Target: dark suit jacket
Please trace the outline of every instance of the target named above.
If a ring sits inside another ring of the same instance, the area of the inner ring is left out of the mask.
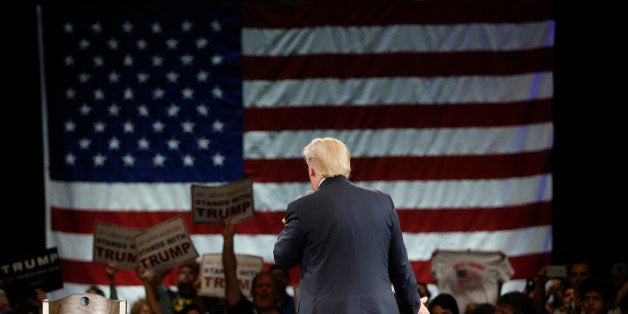
[[[294,200],[287,207],[286,223],[274,246],[274,262],[281,268],[288,269],[300,265],[300,282],[297,302],[299,313],[387,313],[399,313],[397,302],[391,288],[392,282],[401,304],[406,305],[402,313],[417,313],[420,305],[416,279],[410,264],[392,199],[388,194],[376,190],[359,187],[341,175],[324,180],[317,191]]]

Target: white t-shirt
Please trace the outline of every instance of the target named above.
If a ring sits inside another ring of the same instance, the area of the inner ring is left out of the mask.
[[[458,303],[459,310],[462,314],[469,303],[489,303],[495,305],[499,296],[502,283],[510,279],[514,273],[513,269],[506,255],[498,251],[447,250],[436,250],[433,255],[431,261],[431,274],[436,281],[439,292],[452,294]]]

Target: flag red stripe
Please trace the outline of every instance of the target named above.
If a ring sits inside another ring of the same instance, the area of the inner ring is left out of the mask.
[[[243,76],[245,80],[275,80],[317,78],[393,77],[424,77],[466,75],[507,75],[546,71],[552,71],[553,48],[542,48],[531,50],[472,52],[430,53],[397,53],[375,54],[348,54],[344,55],[330,54],[305,55],[272,57],[268,56],[243,56]]]
[[[549,160],[550,150],[527,152],[512,154],[471,156],[436,156],[414,157],[392,157],[352,158],[352,169],[351,177],[353,181],[406,180],[443,180],[466,179],[494,179],[538,175],[552,172]],[[245,161],[245,174],[254,176],[254,182],[302,182],[306,176],[303,159],[249,159]]]
[[[467,127],[489,127],[517,125],[552,121],[552,103],[551,98],[521,102],[490,104],[430,105],[406,105],[402,104],[394,105],[368,106],[357,107],[353,106],[336,106],[260,108],[246,108],[244,115],[244,130],[250,131],[317,130],[321,129],[346,130],[400,128],[444,128]]]
[[[98,263],[67,260],[61,258],[61,267],[65,283],[66,282],[89,285],[96,284],[107,286],[109,283],[104,270],[104,265]],[[551,253],[540,253],[527,255],[509,257],[509,261],[516,271],[511,280],[523,279],[534,276],[542,266],[546,265],[551,263]],[[415,274],[418,280],[425,281],[429,283],[433,283],[430,272],[431,261],[412,261],[411,263]],[[129,270],[120,270],[116,275],[116,284],[120,286],[137,285],[141,286],[142,282],[137,277],[133,271]],[[164,284],[168,286],[175,285],[176,271],[170,271],[164,278]],[[298,267],[291,270],[290,285],[298,285]],[[271,265],[266,262],[265,267]]]
[[[490,1],[481,5],[471,1],[449,1],[437,2],[431,1],[424,3],[420,1],[376,2],[362,2],[344,3],[340,2],[282,3],[243,3],[243,27],[260,28],[293,28],[323,25],[348,26],[361,25],[416,24],[420,22],[426,24],[457,24],[478,22],[487,23],[513,23],[531,21],[549,20],[554,18],[554,5],[545,1],[520,1],[510,2]]]
[[[402,231],[412,233],[437,232],[456,232],[491,231],[523,228],[551,224],[551,206],[549,201],[516,206],[493,208],[477,208],[414,210],[398,208],[398,213],[400,220]],[[182,215],[186,221],[187,227],[190,234],[221,234],[221,228],[220,224],[192,224],[190,212],[156,211],[147,212],[141,211],[120,211],[76,210],[57,208],[52,208],[52,230],[61,232],[83,234],[92,234],[94,222],[99,221],[136,228],[148,228],[175,216]],[[279,234],[282,228],[281,220],[285,215],[284,210],[275,212],[256,212],[255,218],[237,223],[236,231],[240,234]]]
[[[551,225],[551,201],[516,206],[493,208],[453,209],[415,210],[407,210],[399,209],[397,210],[402,231],[410,233],[436,232],[477,231],[490,231],[516,229],[534,226]]]

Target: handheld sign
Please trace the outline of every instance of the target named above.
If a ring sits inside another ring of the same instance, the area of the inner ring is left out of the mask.
[[[40,288],[47,292],[63,288],[62,274],[60,260],[57,247],[47,249],[34,251],[29,254],[8,259],[0,256],[0,279],[3,283],[3,287],[8,291],[21,292],[28,291],[29,295],[36,288]]]
[[[201,266],[201,287],[199,291],[199,295],[222,298],[225,297],[225,283],[224,270],[222,262],[222,253],[207,253],[202,255]],[[252,298],[250,293],[253,279],[258,272],[262,271],[263,267],[263,258],[259,256],[240,254],[236,254],[237,268],[237,277],[240,289],[247,298]]]
[[[117,268],[122,269],[134,270],[137,259],[137,250],[135,240],[136,236],[142,232],[143,229],[120,226],[100,221],[95,221],[94,226],[93,255],[93,261],[107,265],[114,264]]]
[[[183,263],[189,260],[196,259],[199,255],[195,248],[186,228],[184,220],[182,216],[178,216],[152,227],[137,235],[135,239],[138,252],[138,258],[140,262],[146,270],[155,271],[161,271],[170,269]]]
[[[253,199],[252,177],[246,177],[244,178],[227,184],[216,186],[208,186],[192,185],[191,189],[192,203],[192,221],[195,223],[206,223],[221,224],[223,219],[231,218],[234,223],[253,217],[255,215]]]

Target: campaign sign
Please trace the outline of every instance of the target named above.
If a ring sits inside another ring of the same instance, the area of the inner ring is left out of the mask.
[[[145,269],[151,271],[162,271],[170,269],[183,263],[190,260],[196,259],[199,255],[193,244],[186,227],[185,222],[182,216],[177,216],[150,228],[141,233],[136,236],[136,245],[138,252],[138,259]]]
[[[224,270],[222,262],[222,253],[206,253],[202,255],[201,266],[201,286],[199,294],[204,296],[217,297],[221,298],[225,297],[225,283]],[[236,254],[237,268],[237,277],[240,289],[247,298],[251,297],[250,293],[253,279],[258,272],[262,271],[263,267],[263,258],[259,256],[240,254]]]
[[[134,270],[137,262],[137,250],[135,240],[136,236],[142,232],[143,229],[121,226],[100,221],[95,221],[94,226],[93,255],[93,261],[107,265],[112,264],[121,269]]]
[[[37,251],[27,255],[0,260],[0,280],[3,281],[5,290],[18,291],[26,291],[32,293],[33,290],[39,288],[47,292],[63,288],[60,260],[57,248],[56,247],[43,250]]]
[[[223,219],[230,218],[235,223],[252,217],[255,215],[253,199],[253,194],[252,177],[246,177],[244,178],[227,184],[215,186],[210,186],[192,185],[191,189],[192,203],[192,221],[195,223],[206,223],[221,224]]]

